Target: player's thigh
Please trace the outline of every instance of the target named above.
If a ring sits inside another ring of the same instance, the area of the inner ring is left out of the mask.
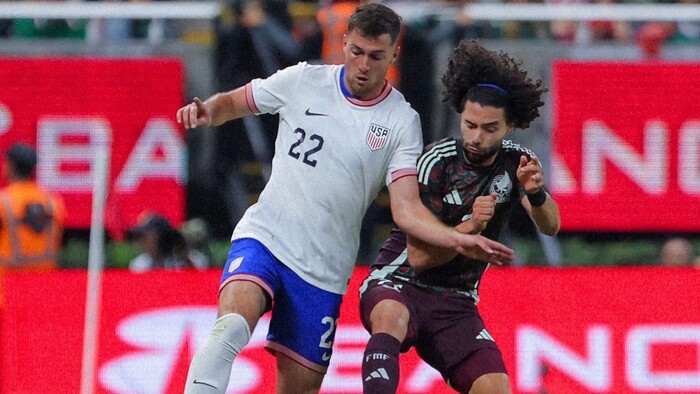
[[[506,373],[500,352],[493,338],[486,329],[476,307],[472,301],[465,298],[457,298],[416,290],[421,296],[416,296],[417,310],[423,317],[421,327],[421,334],[414,346],[421,358],[440,372],[445,380],[453,386],[466,380],[470,386],[479,376],[489,373]],[[473,374],[466,377],[462,372],[466,371]],[[463,369],[464,364],[472,367]],[[454,379],[460,380],[455,384]],[[463,390],[464,384],[460,384]]]
[[[306,282],[287,267],[281,267],[280,272],[283,284],[275,294],[275,299],[266,344],[266,348],[277,355],[282,354],[294,360],[307,368],[324,374],[328,367],[332,353],[335,334],[339,317],[342,295],[326,291]]]
[[[300,364],[295,360],[283,354],[277,353],[277,394],[303,394],[318,393],[322,384],[324,374],[320,372],[310,369]]]
[[[255,328],[259,319],[265,311],[267,299],[263,291],[257,284],[247,281],[232,281],[221,290],[219,297],[218,315],[223,316],[227,314],[234,313],[241,315],[247,322],[252,333]]]
[[[271,307],[271,301],[276,290],[281,285],[278,272],[280,263],[264,245],[255,239],[245,238],[233,241],[221,278],[219,292],[219,315],[222,316],[229,313],[238,313],[246,319],[252,331],[261,315]]]
[[[452,388],[461,393],[480,394],[506,394],[510,393],[509,381],[500,351],[497,349],[488,347],[479,349],[466,358],[450,371],[447,375],[447,382]]]
[[[361,320],[366,329],[372,334],[381,333],[387,333],[402,342],[414,331],[409,328],[411,321],[410,304],[408,300],[403,297],[401,284],[397,284],[385,279],[373,279],[370,275],[363,285],[361,290],[360,307]]]
[[[471,386],[470,390],[467,392],[470,394],[509,394],[511,393],[508,375],[504,373],[488,373],[477,378]]]

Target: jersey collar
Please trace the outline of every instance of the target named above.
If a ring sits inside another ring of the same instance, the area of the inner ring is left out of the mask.
[[[340,74],[339,82],[340,88],[345,98],[351,103],[358,106],[364,107],[368,107],[373,106],[381,102],[391,93],[392,87],[385,79],[385,84],[383,89],[377,97],[367,100],[361,100],[354,97],[350,92],[345,85],[344,80],[345,70],[345,66],[342,66]]]

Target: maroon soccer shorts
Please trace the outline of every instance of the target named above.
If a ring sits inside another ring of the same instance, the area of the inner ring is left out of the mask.
[[[405,352],[414,347],[421,358],[427,363],[440,372],[446,381],[455,380],[450,374],[457,369],[464,371],[466,367],[470,372],[472,382],[482,375],[489,373],[507,373],[500,351],[486,328],[473,301],[466,298],[459,298],[432,292],[398,281],[378,280],[374,279],[367,282],[367,286],[361,294],[360,311],[363,325],[371,332],[369,316],[372,310],[381,300],[388,299],[400,302],[408,308],[410,315],[408,333],[400,351]]]

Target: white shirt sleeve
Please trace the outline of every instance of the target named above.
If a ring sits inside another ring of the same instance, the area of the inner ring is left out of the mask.
[[[275,114],[288,102],[290,93],[296,91],[295,87],[301,80],[300,76],[307,63],[303,62],[278,71],[266,79],[255,79],[250,82],[251,86],[252,99],[255,107],[260,113]]]
[[[402,177],[417,174],[417,160],[421,153],[423,146],[420,122],[417,113],[406,129],[401,134],[397,147],[389,164],[386,180],[386,186]]]

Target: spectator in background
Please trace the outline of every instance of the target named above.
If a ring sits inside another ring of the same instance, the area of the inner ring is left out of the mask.
[[[648,22],[641,25],[637,32],[637,42],[645,58],[651,60],[655,60],[660,57],[662,49],[672,32],[673,23],[665,22]]]
[[[12,19],[0,19],[0,38],[6,38],[11,36],[12,23],[13,23]]]
[[[215,20],[216,43],[215,48],[215,71],[218,91],[226,91],[242,86],[252,79],[268,77],[279,69],[287,67],[300,61],[303,49],[283,22],[285,18],[277,6],[275,18],[266,12],[266,2],[259,0],[232,0],[227,2],[220,17]],[[273,115],[264,115],[259,117],[249,117],[226,123],[216,128],[215,161],[215,192],[206,194],[221,200],[212,204],[226,206],[226,213],[216,212],[217,217],[207,217],[209,223],[217,223],[226,218],[225,228],[234,227],[250,203],[246,194],[253,194],[244,181],[244,175],[258,176],[262,185],[267,181],[279,116]],[[256,165],[246,167],[258,169],[255,174],[244,174],[242,168],[251,163]]]
[[[147,19],[119,18],[109,18],[105,19],[97,19],[92,22],[97,24],[99,41],[103,41],[107,43],[113,43],[127,41],[135,39],[144,39],[149,37],[149,33],[151,20]],[[117,0],[113,2],[144,2],[141,0],[127,0],[125,1]],[[144,1],[151,2],[149,0]]]
[[[34,19],[22,18],[13,20],[12,36],[16,38],[46,38],[69,39],[76,39],[81,40],[85,38],[87,21],[81,20],[51,19]]]
[[[571,20],[554,20],[549,23],[550,29],[550,35],[554,40],[569,43],[573,43],[579,41],[581,23],[579,21]],[[586,4],[587,0],[545,0],[546,4],[560,5]]]
[[[319,6],[316,1],[297,1],[289,4],[289,11],[292,21],[291,32],[296,41],[301,43],[302,49],[301,59],[311,63],[320,63],[323,40],[323,34],[319,23],[317,17]]]
[[[211,235],[208,224],[202,218],[193,218],[188,220],[181,226],[180,231],[184,239],[188,249],[190,258],[196,267],[201,268],[211,267],[211,258],[212,256],[209,244],[211,240]]]
[[[615,21],[611,20],[594,20],[587,23],[589,34],[589,41],[594,42],[613,41],[622,42],[629,41],[632,36],[632,28],[629,22],[620,20]],[[597,4],[613,4],[618,1],[612,0],[593,0],[592,3]]]
[[[87,29],[87,41],[93,44],[100,43],[106,43],[110,44],[127,42],[137,40],[146,40],[151,44],[159,44],[168,39],[180,39],[182,27],[178,24],[182,22],[174,19],[153,19],[148,18],[95,18],[90,20]],[[102,0],[103,2],[143,4],[157,1],[155,0]],[[86,0],[89,1],[98,1],[96,0]]]
[[[288,19],[288,15],[274,17],[267,13],[264,0],[233,0],[229,4],[234,15],[235,21],[233,36],[228,36],[224,34],[218,42],[219,45],[231,45],[230,39],[247,39],[245,44],[250,46],[248,55],[253,58],[247,60],[255,63],[257,71],[249,70],[248,74],[253,73],[260,77],[265,77],[288,65],[293,64],[301,60],[301,45],[295,40],[289,29],[282,21]],[[233,55],[244,55],[234,51]],[[242,75],[239,79],[246,78]],[[218,50],[224,49],[218,46]]]
[[[700,43],[700,20],[686,20],[684,21],[672,22],[671,31],[671,35],[668,40],[673,43]],[[676,3],[680,5],[696,5],[700,4],[700,0],[677,0]]]
[[[464,6],[472,1],[469,0],[445,0],[439,2],[448,5],[458,6],[459,8],[456,13],[454,21],[446,21],[446,23],[452,23],[454,24],[452,28],[454,29],[452,40],[453,47],[457,45],[463,40],[468,39],[495,38],[495,30],[490,21],[478,20],[472,19],[468,14],[464,12]]]
[[[680,237],[674,237],[665,242],[662,247],[659,259],[659,265],[671,267],[690,266],[692,262],[692,247],[690,243],[687,239]]]
[[[550,23],[550,31],[552,36],[555,40],[572,43],[590,43],[611,42],[615,41],[624,42],[628,41],[633,37],[631,24],[627,21],[617,20],[618,21],[608,20],[578,21],[563,20],[555,20]],[[617,2],[616,0],[545,0],[549,4],[584,4],[588,3],[597,4],[613,4]]]
[[[347,22],[351,14],[361,3],[361,1],[345,0],[327,0],[319,9],[317,15],[317,19],[321,27],[322,33],[322,39],[321,60],[326,64],[340,64],[344,63],[343,38],[346,32]]]
[[[88,20],[84,19],[57,19],[35,18],[17,18],[12,21],[11,33],[12,31],[12,37],[19,38],[46,38],[69,39],[76,39],[80,40],[85,39]],[[62,1],[55,1],[56,7],[62,7],[64,6]]]
[[[642,52],[647,59],[659,59],[663,48],[666,44],[696,44],[700,43],[700,21],[694,20],[682,20],[680,21],[650,21],[641,23],[636,30],[636,38]],[[676,4],[698,4],[700,0],[677,0]]]
[[[523,39],[527,40],[536,39],[545,39],[549,38],[549,27],[546,21],[524,21],[510,20],[500,23],[500,32],[499,37],[506,40],[519,40]],[[506,0],[507,3],[517,4],[542,3],[542,0]]]
[[[37,154],[31,146],[20,143],[11,146],[5,155],[3,174],[9,185],[0,191],[0,267],[7,269],[53,270],[58,267],[66,212],[62,197],[53,195],[42,189],[34,180],[37,161]]]
[[[148,270],[160,268],[173,269],[195,268],[202,269],[207,268],[207,260],[200,259],[196,253],[194,259],[184,238],[170,223],[165,217],[152,213],[146,213],[141,215],[138,225],[129,230],[129,238],[136,240],[142,252],[129,262],[129,269],[133,272],[143,272]]]

